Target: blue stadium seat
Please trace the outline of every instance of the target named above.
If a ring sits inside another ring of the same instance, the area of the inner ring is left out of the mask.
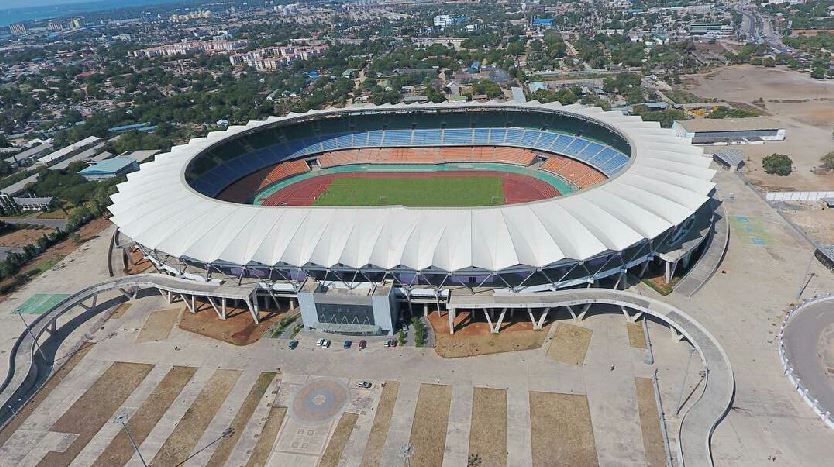
[[[379,147],[382,145],[383,135],[384,137],[383,130],[375,130],[369,132],[368,136],[367,147]]]
[[[582,158],[583,160],[592,161],[599,152],[604,149],[604,146],[600,144],[591,142],[583,149],[579,152],[578,157]]]
[[[522,140],[524,136],[524,130],[519,128],[508,128],[506,131],[506,136],[504,144],[511,146],[522,146],[523,144]]]
[[[500,145],[504,143],[508,131],[504,128],[491,128],[490,130],[489,145]]]
[[[585,140],[580,138],[576,138],[574,142],[572,143],[565,149],[564,154],[573,157],[577,157],[581,150],[589,144],[589,142]]]
[[[557,139],[557,134],[550,132],[543,132],[543,133],[536,143],[534,148],[544,151],[549,151],[552,145]]]
[[[551,151],[560,154],[564,154],[568,146],[574,142],[576,138],[571,136],[567,135],[560,134],[557,139],[551,147]]]
[[[489,140],[490,132],[489,128],[474,128],[473,144],[480,145],[489,145]]]
[[[610,176],[616,173],[628,164],[630,158],[624,154],[620,152],[616,152],[618,153],[608,161],[601,165],[600,170],[607,175]]]
[[[534,144],[541,134],[541,130],[535,130],[529,129],[531,130],[526,130],[522,139],[522,143],[523,147],[529,148],[534,146]]]
[[[418,129],[414,131],[413,144],[420,146],[435,146],[440,145],[441,137],[441,131],[438,129]]]
[[[386,130],[385,133],[384,139],[382,142],[382,146],[406,146],[411,144],[411,130]]]
[[[444,139],[443,144],[450,145],[468,144],[472,144],[472,129],[466,128],[457,128],[453,129],[444,129]]]

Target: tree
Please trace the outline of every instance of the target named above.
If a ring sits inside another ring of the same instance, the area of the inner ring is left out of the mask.
[[[823,169],[830,170],[834,170],[834,151],[832,151],[821,157],[821,165]]]
[[[764,157],[762,161],[762,166],[766,173],[786,176],[790,174],[792,170],[792,160],[788,155],[774,153],[774,154]]]

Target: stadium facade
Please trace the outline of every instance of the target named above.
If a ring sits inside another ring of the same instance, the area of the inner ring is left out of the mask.
[[[298,298],[306,326],[339,332],[390,333],[395,329],[401,303],[440,303],[453,294],[485,289],[495,294],[527,293],[604,283],[617,287],[626,273],[641,276],[649,266],[665,263],[668,277],[678,264],[690,263],[709,228],[713,212],[714,171],[703,151],[654,122],[582,105],[495,102],[368,106],[314,111],[235,126],[176,147],[132,173],[113,196],[112,220],[160,271],[200,281],[232,281],[254,283],[260,295]],[[524,148],[537,154],[530,168],[549,170],[570,180],[573,174],[559,174],[565,160],[605,179],[591,184],[574,183],[576,191],[552,198],[513,205],[468,207],[349,206],[263,206],[218,200],[225,188],[262,169],[288,163],[314,172],[322,166],[323,154],[350,150],[372,163],[375,148]]]

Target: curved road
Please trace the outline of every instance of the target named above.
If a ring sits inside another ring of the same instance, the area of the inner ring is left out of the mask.
[[[830,411],[834,411],[834,377],[827,372],[829,365],[834,368],[834,350],[830,350],[834,341],[834,296],[833,298],[806,305],[788,321],[785,327],[782,339],[786,357],[793,370],[795,376],[799,378],[803,387],[808,388],[810,399],[817,399],[820,405]],[[832,353],[828,356],[831,360],[826,363],[825,359],[827,350]]]

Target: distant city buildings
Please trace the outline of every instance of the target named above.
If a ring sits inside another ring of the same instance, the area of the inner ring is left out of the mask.
[[[254,68],[259,71],[274,71],[295,61],[300,60],[306,60],[321,54],[329,47],[325,44],[320,44],[316,45],[293,45],[287,46],[269,47],[255,50],[246,53],[233,55],[229,57],[231,63],[236,66],[246,66]]]
[[[206,53],[210,54],[219,53],[229,53],[248,47],[248,41],[244,40],[211,40],[209,41],[187,41],[132,51],[131,55],[135,57],[143,57],[150,58],[162,56],[167,56],[186,55],[198,53]]]

